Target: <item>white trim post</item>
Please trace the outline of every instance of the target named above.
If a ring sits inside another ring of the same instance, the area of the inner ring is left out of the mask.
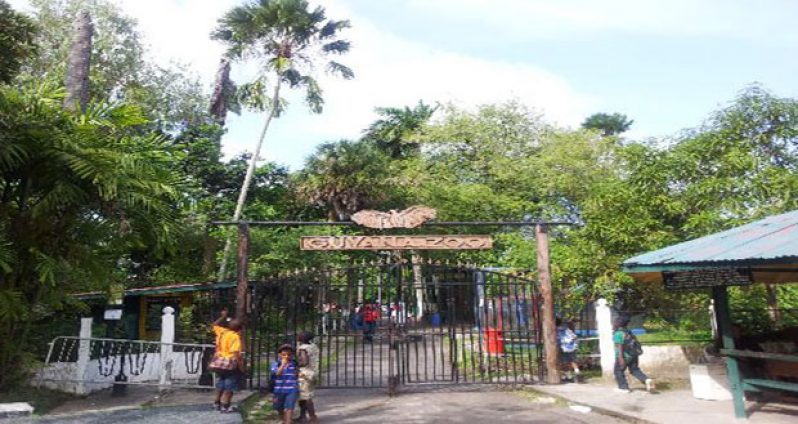
[[[613,373],[615,358],[611,312],[606,299],[601,298],[596,301],[596,322],[599,335],[599,347],[601,356],[600,360],[603,377],[612,377]]]
[[[159,385],[161,391],[166,390],[171,383],[171,377],[173,364],[172,359],[173,346],[175,334],[175,323],[174,308],[167,306],[163,308],[161,331],[161,346],[160,353],[161,357],[160,366],[160,374]]]
[[[89,317],[85,318],[81,318],[78,346],[78,354],[75,380],[78,382],[75,386],[75,393],[79,395],[83,395],[88,393],[86,385],[87,373],[88,364],[90,360],[90,348],[92,333],[93,317]]]

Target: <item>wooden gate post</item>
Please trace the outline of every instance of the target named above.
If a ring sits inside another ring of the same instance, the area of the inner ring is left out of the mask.
[[[554,304],[550,272],[549,246],[547,228],[541,224],[537,224],[536,228],[538,277],[540,284],[543,301],[542,322],[546,369],[546,382],[549,384],[560,384],[559,361],[559,350],[557,339],[554,312]]]
[[[248,280],[248,258],[249,236],[249,227],[248,223],[238,223],[239,236],[237,256],[237,278],[236,301],[236,318],[242,321],[243,325],[246,321],[247,302]]]

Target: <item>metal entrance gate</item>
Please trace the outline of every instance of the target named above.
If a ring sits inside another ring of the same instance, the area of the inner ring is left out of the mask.
[[[436,383],[530,383],[541,379],[544,371],[540,316],[540,298],[534,281],[495,270],[430,263],[397,262],[361,264],[344,268],[299,271],[250,285],[250,313],[253,318],[249,327],[247,344],[251,388],[265,388],[268,384],[269,364],[276,359],[276,349],[282,343],[296,343],[296,337],[303,331],[313,332],[320,351],[320,387],[387,387],[393,390],[399,384]]]

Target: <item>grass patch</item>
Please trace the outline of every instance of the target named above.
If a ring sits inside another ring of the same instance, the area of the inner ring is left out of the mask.
[[[695,345],[704,344],[712,341],[712,337],[711,332],[703,331],[671,331],[666,330],[662,331],[653,331],[643,334],[637,336],[637,339],[643,344],[668,344]]]
[[[5,391],[0,391],[0,403],[23,402],[27,402],[34,407],[34,413],[38,415],[45,414],[68,401],[77,398],[77,396],[42,388],[38,389],[34,387],[26,386],[21,386],[16,388]]]
[[[515,394],[529,401],[541,404],[549,404],[555,406],[561,407],[565,407],[569,406],[570,402],[563,398],[539,392],[533,389],[529,388],[525,388],[514,391]],[[544,400],[548,400],[553,398],[554,402],[543,402]]]
[[[271,398],[271,394],[255,394],[246,399],[240,406],[243,420],[245,424],[251,424],[268,422],[276,420],[278,418],[272,409]]]

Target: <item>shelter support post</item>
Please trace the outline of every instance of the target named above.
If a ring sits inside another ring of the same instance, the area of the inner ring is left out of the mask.
[[[727,287],[723,286],[712,287],[713,304],[715,309],[717,323],[722,343],[723,349],[735,349],[735,345],[733,335],[731,323],[731,318],[729,310]],[[735,413],[736,418],[747,418],[744,399],[744,392],[737,358],[727,355],[726,360],[728,377],[732,394]]]
[[[546,373],[547,377],[546,382],[549,384],[557,384],[561,383],[559,369],[559,345],[558,347],[554,311],[554,303],[550,272],[550,268],[548,230],[544,225],[536,224],[537,258],[538,277],[540,284],[541,293],[543,300],[542,320],[543,334],[543,340],[545,353]]]

